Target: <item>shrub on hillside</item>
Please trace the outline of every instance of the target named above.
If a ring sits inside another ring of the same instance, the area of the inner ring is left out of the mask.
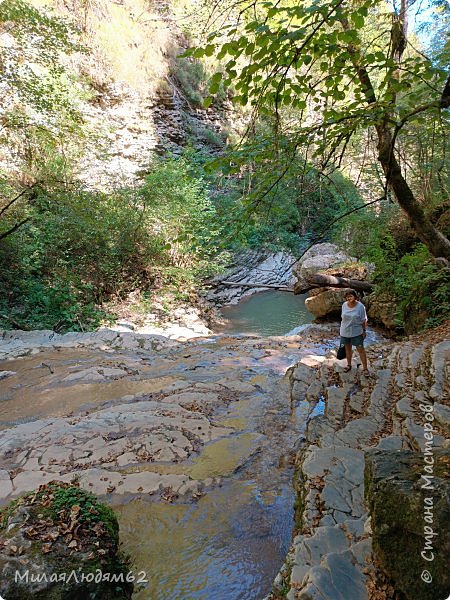
[[[397,207],[388,204],[375,210],[368,208],[353,215],[346,221],[341,231],[335,238],[340,243],[351,253],[375,264],[374,281],[376,285],[376,294],[382,296],[387,293],[396,300],[397,310],[395,317],[398,327],[404,329],[408,334],[437,325],[445,320],[450,312],[450,270],[437,264],[425,245],[414,240],[403,216]]]
[[[156,162],[141,189],[122,190],[112,193],[88,191],[73,186],[55,185],[50,189],[38,188],[32,198],[7,210],[0,221],[0,234],[24,218],[29,220],[14,233],[0,240],[0,284],[4,291],[0,304],[0,318],[6,327],[13,323],[33,328],[80,329],[96,328],[106,316],[101,306],[113,297],[121,297],[136,289],[144,290],[161,285],[191,286],[204,276],[215,272],[217,248],[222,229],[202,179],[191,173],[187,162],[182,159]]]

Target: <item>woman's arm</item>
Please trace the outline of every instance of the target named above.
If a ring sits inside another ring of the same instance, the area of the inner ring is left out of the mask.
[[[366,330],[368,322],[366,310],[364,304],[363,307],[363,317],[364,319],[362,323],[363,334],[365,337],[366,333]]]

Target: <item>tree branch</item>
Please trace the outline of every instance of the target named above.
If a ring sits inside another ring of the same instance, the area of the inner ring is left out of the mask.
[[[31,217],[28,217],[15,225],[7,231],[0,234],[0,240],[1,240],[7,237],[12,234],[29,221],[31,220]]]
[[[15,202],[21,198],[30,188],[26,188],[15,197],[6,204],[0,211],[0,216]]]

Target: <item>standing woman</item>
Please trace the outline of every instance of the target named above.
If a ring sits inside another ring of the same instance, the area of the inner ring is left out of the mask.
[[[356,346],[362,362],[364,375],[368,377],[370,375],[368,370],[366,353],[364,347],[364,339],[366,335],[367,317],[364,305],[358,301],[357,293],[353,290],[349,290],[345,297],[345,301],[342,306],[342,319],[340,328],[341,344],[345,346],[347,366],[343,371],[347,372],[351,371],[352,350],[352,346]]]

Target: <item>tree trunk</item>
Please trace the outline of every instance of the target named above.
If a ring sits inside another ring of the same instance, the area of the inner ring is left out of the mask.
[[[428,248],[435,257],[444,257],[448,262],[450,259],[450,242],[431,222],[426,216],[422,207],[415,197],[409,185],[402,175],[400,166],[395,156],[394,140],[391,129],[388,124],[389,113],[393,112],[395,101],[392,106],[392,111],[386,110],[385,114],[375,127],[378,138],[378,158],[385,174],[387,186],[391,189],[398,204],[407,215],[411,225],[419,238]],[[348,46],[348,51],[368,104],[377,105],[377,99],[373,85],[366,67],[360,64],[358,51],[351,42]],[[402,13],[403,20],[400,25],[394,21],[391,38],[393,56],[399,64],[406,43],[406,33],[407,23],[405,17],[408,4],[406,0],[402,0]],[[447,108],[450,104],[450,76],[445,86],[440,102],[440,108]],[[342,18],[341,21],[344,31],[348,31],[350,27],[347,18]],[[394,35],[396,30],[399,35]]]
[[[426,216],[422,207],[415,197],[407,182],[402,175],[400,166],[394,154],[392,146],[392,136],[387,126],[383,124],[376,127],[378,138],[378,157],[383,169],[389,187],[392,191],[399,205],[408,216],[411,226],[417,234],[419,238],[428,248],[435,257],[444,257],[450,261],[450,242],[429,220]]]
[[[323,287],[328,286],[328,287],[351,288],[358,290],[364,291],[369,293],[373,291],[373,285],[365,281],[358,280],[341,277],[319,274],[315,274],[307,277],[307,282],[310,284],[315,284],[316,287]]]

